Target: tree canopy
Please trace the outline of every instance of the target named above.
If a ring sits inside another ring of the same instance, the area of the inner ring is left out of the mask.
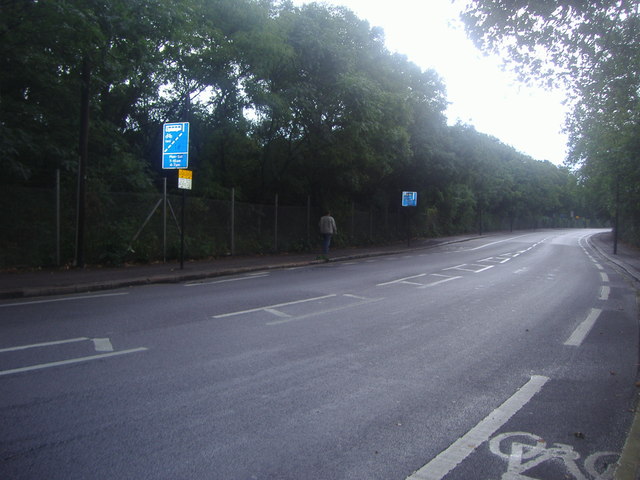
[[[528,219],[532,222],[577,211],[579,186],[570,170],[532,158],[466,124],[448,126],[446,86],[435,70],[423,70],[403,56],[386,50],[383,32],[344,8],[311,3],[300,7],[281,0],[184,0],[177,9],[165,0],[68,0],[64,1],[6,0],[0,3],[0,142],[3,185],[48,186],[55,170],[60,169],[69,188],[74,188],[80,165],[82,137],[86,142],[86,182],[95,204],[110,191],[153,191],[161,175],[161,132],[164,121],[190,121],[190,167],[198,173],[194,194],[210,198],[227,198],[232,187],[243,201],[261,203],[279,193],[283,202],[302,205],[310,195],[316,204],[342,206],[355,203],[383,208],[397,201],[400,190],[419,191],[424,210],[437,217],[438,233],[467,231],[489,221]],[[577,103],[584,120],[573,138],[576,158],[591,158],[594,149],[587,139],[612,138],[617,131],[604,129],[602,114],[623,131],[627,152],[634,147],[635,120],[629,116],[629,98],[602,95],[595,101]],[[505,38],[494,15],[503,2],[480,2],[466,12],[486,41]],[[636,85],[603,59],[598,68],[600,85],[611,85],[612,75],[630,92]],[[583,46],[568,29],[562,36],[577,42],[570,54],[581,59],[580,70],[594,67],[584,58]],[[504,26],[523,21],[524,6],[502,20]],[[547,12],[565,20],[567,29],[574,28],[564,7]],[[594,34],[596,56],[601,55],[600,36]],[[615,33],[625,39],[636,31],[629,29]],[[591,162],[583,175],[600,171]],[[560,69],[574,68],[569,61],[559,65]],[[532,2],[542,8],[550,2]],[[585,17],[595,12],[585,8]]]
[[[640,244],[640,160],[638,153],[640,118],[640,3],[636,1],[609,0],[596,2],[554,1],[541,0],[533,1],[480,0],[469,2],[463,15],[469,33],[481,48],[508,53],[511,62],[525,79],[568,88],[572,110],[565,125],[570,136],[569,165],[573,166],[597,203],[593,207],[613,217],[617,210],[625,216],[623,227],[626,239]]]

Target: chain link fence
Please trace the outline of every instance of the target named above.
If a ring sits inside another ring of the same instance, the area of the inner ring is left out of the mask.
[[[192,259],[279,252],[320,252],[319,218],[323,212],[311,197],[300,199],[299,205],[280,205],[276,196],[272,204],[252,204],[235,201],[232,197],[225,201],[193,196],[189,191],[185,199],[185,258]],[[85,252],[84,256],[86,264],[117,265],[128,263],[174,261],[179,258],[181,241],[182,195],[158,193],[88,193],[86,204]],[[3,207],[0,223],[2,238],[0,249],[0,269],[16,268],[71,265],[75,257],[76,239],[76,192],[9,186],[2,189],[0,197]],[[400,193],[397,203],[384,209],[352,203],[332,211],[339,230],[332,243],[337,247],[381,244],[407,240],[408,236],[427,237],[478,231],[473,221],[458,226],[442,223],[434,206],[400,207]],[[511,221],[484,213],[483,218],[483,231],[578,226],[569,216],[524,218]]]

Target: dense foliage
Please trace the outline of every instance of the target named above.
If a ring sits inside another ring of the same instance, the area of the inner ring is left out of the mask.
[[[640,1],[608,0],[593,2],[578,2],[571,0],[549,1],[545,0],[529,1],[478,0],[468,2],[464,18],[469,31],[480,47],[497,51],[506,51],[525,79],[541,81],[550,85],[560,85],[569,89],[573,110],[567,121],[567,129],[570,135],[570,153],[569,164],[574,166],[593,206],[603,216],[615,217],[618,212],[621,220],[619,229],[626,239],[640,246]]]
[[[420,211],[436,219],[434,235],[480,229],[484,218],[527,220],[530,227],[544,218],[567,218],[571,212],[586,217],[581,187],[569,170],[531,158],[468,125],[446,125],[446,87],[435,71],[421,69],[402,56],[385,49],[383,32],[344,9],[309,3],[301,8],[280,0],[186,0],[178,4],[164,0],[0,0],[0,158],[5,186],[49,187],[58,168],[68,189],[84,182],[91,201],[88,208],[98,209],[110,192],[142,192],[156,190],[163,173],[160,160],[162,123],[169,121],[190,121],[190,168],[194,170],[194,195],[206,198],[228,198],[231,187],[242,201],[257,203],[269,201],[278,193],[281,204],[304,205],[309,196],[318,208],[346,209],[353,204],[384,209],[399,202],[401,190],[419,191]],[[628,144],[633,145],[631,130],[625,130]]]

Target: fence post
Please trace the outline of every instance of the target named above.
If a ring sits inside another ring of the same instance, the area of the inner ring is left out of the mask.
[[[351,220],[350,225],[351,243],[354,243],[355,235],[355,230],[354,232],[355,226],[355,202],[352,201],[351,208]]]
[[[274,242],[274,249],[277,253],[278,249],[278,195],[276,192],[275,197],[274,220],[274,229],[275,233]]]
[[[56,260],[56,265],[60,266],[61,262],[60,253],[60,248],[61,226],[60,228],[61,220],[61,198],[60,175],[60,169],[56,169],[56,229],[56,252],[55,256]]]
[[[370,206],[369,225],[369,240],[372,244],[373,240],[373,220],[374,216],[373,211],[373,206]]]
[[[310,217],[311,211],[310,213],[311,207],[311,197],[309,194],[307,197],[307,223],[306,227],[307,239],[307,248],[309,248],[311,244],[310,237]]]
[[[231,255],[235,255],[235,187],[232,187],[231,192],[231,225],[230,229]]]
[[[165,176],[163,179],[163,263],[166,263],[167,235],[167,179]]]

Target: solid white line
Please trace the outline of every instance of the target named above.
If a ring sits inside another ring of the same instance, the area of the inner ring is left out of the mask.
[[[601,291],[600,293],[599,300],[605,301],[608,300],[610,293],[610,287],[608,286],[601,286]]]
[[[93,295],[79,296],[40,300],[28,301],[23,302],[15,303],[0,304],[0,308],[38,304],[47,303],[67,301],[87,299],[106,297],[115,296],[128,295],[130,292],[117,292],[119,293],[97,294]]]
[[[564,345],[569,346],[580,346],[583,341],[591,330],[602,311],[601,309],[597,309],[593,308],[590,312],[586,319],[578,326],[569,338],[565,341]]]
[[[251,309],[218,315],[215,315],[211,318],[223,318],[245,314],[250,313],[267,310],[268,309],[273,309],[285,306],[288,306],[302,303],[329,298],[337,296],[337,294],[332,294],[328,295],[322,296],[312,298],[294,301]]]
[[[418,288],[426,288],[431,287],[457,279],[464,278],[460,276],[453,276],[455,277],[450,277],[437,281],[427,284],[425,284]]]
[[[487,266],[478,270],[471,270],[475,273],[479,273],[492,268],[495,266],[493,265],[489,265],[491,266]],[[478,266],[480,265],[476,265],[474,266]]]
[[[417,275],[408,277],[407,277],[392,281],[378,284],[375,286],[383,286],[404,282],[411,279],[422,277],[426,275],[426,273],[425,273]]]
[[[86,337],[81,337],[77,338],[63,340],[47,342],[40,343],[13,347],[8,348],[0,349],[0,353],[15,351],[23,350],[33,348],[37,348],[77,342],[90,340]]]
[[[409,480],[440,480],[464,460],[481,445],[485,442],[515,414],[531,400],[542,388],[549,379],[548,377],[535,375],[522,387],[501,405],[463,436],[456,441],[427,464],[406,479]]]
[[[489,246],[508,241],[523,237],[527,235],[528,234],[523,234],[525,235],[521,235],[505,239],[492,242],[473,248],[465,250],[466,251],[473,251],[481,249]]]
[[[110,357],[145,351],[149,349],[143,347],[132,349],[96,355],[71,359],[60,361],[42,364],[2,371],[0,371],[0,376],[1,376],[38,370],[60,366],[91,361]]]

